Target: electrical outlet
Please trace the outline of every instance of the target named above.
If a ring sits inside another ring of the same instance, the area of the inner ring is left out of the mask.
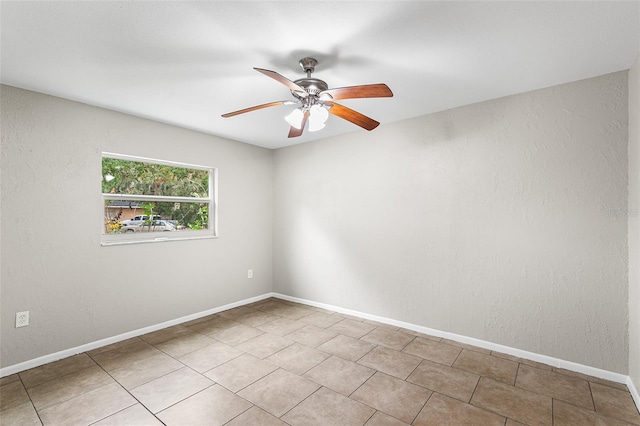
[[[247,275],[248,278],[251,279],[253,278],[253,269],[249,269]]]
[[[16,328],[28,326],[29,324],[29,311],[23,311],[25,312],[20,312],[16,313]]]

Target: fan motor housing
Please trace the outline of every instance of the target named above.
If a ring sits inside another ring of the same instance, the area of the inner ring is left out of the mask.
[[[303,78],[294,81],[294,83],[305,89],[306,92],[311,95],[316,95],[323,91],[328,90],[328,84],[322,80],[314,78]],[[301,97],[294,91],[291,92],[296,98],[301,99]]]

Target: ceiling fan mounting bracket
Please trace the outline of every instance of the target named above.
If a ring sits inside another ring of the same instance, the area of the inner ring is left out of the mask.
[[[318,63],[318,61],[314,58],[308,57],[306,57],[299,60],[299,63],[304,72],[308,74],[307,77],[310,77],[310,73],[313,73]]]

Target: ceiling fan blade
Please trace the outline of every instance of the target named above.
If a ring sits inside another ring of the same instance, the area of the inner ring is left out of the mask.
[[[288,136],[288,138],[298,137],[302,135],[305,126],[307,121],[310,114],[309,111],[305,111],[301,122],[301,126],[299,130],[295,127],[291,126]]]
[[[380,123],[356,111],[339,104],[332,102],[325,102],[326,105],[330,105],[332,106],[328,111],[332,114],[351,122],[369,131],[375,129]]]
[[[292,101],[277,101],[273,102],[259,105],[232,112],[228,113],[222,115],[222,117],[226,118],[245,113],[269,107],[281,105],[285,104],[287,105],[296,103]]]
[[[300,95],[300,97],[307,97],[308,93],[302,87],[297,84],[274,71],[258,68],[254,67],[255,70],[267,76],[272,78],[277,81],[286,86],[292,91],[293,91]]]
[[[337,100],[343,99],[362,98],[391,97],[394,95],[386,84],[371,84],[369,85],[363,85],[329,89],[321,92],[317,96],[322,99],[327,98]]]

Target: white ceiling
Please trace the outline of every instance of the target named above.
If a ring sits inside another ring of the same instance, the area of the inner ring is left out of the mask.
[[[468,104],[599,75],[629,68],[640,49],[640,2],[480,2],[407,2],[391,1],[369,2],[281,1],[237,2],[102,2],[98,1],[58,2],[0,2],[1,27],[1,83],[128,113],[264,147],[275,148],[363,129],[332,115],[324,130],[288,140],[289,125],[282,118],[295,106],[279,106],[224,119],[221,114],[258,104],[293,98],[286,87],[252,69],[258,67],[273,70],[292,80],[304,77],[297,60],[310,55],[320,60],[314,76],[334,87],[385,82],[394,92],[394,98],[345,100],[340,102],[384,124]]]

